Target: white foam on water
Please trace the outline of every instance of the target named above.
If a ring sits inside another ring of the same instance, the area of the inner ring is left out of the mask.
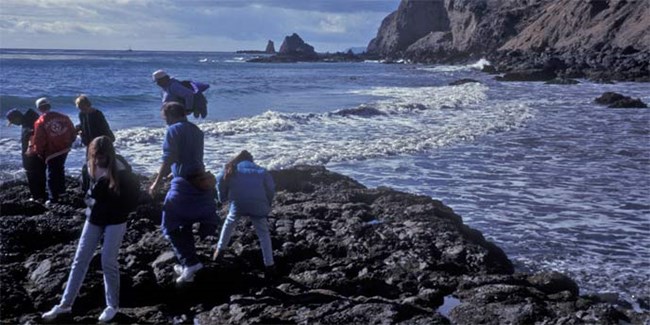
[[[238,152],[244,149],[251,151],[259,163],[273,169],[284,168],[299,164],[325,164],[336,161],[357,160],[421,152],[463,141],[468,141],[489,133],[505,131],[518,127],[533,114],[527,106],[513,102],[496,102],[487,106],[486,97],[487,86],[472,84],[457,86],[408,88],[404,87],[382,87],[356,92],[379,97],[377,101],[365,104],[374,107],[384,115],[361,117],[352,115],[283,113],[270,111],[254,116],[230,121],[206,122],[198,124],[205,134],[205,160],[208,168],[218,168]],[[118,139],[116,147],[131,153],[136,163],[152,174],[159,167],[160,149],[165,129],[161,128],[137,128],[118,131],[116,135]]]
[[[466,65],[444,65],[421,67],[416,68],[419,70],[435,72],[453,72],[475,70],[481,70],[487,65],[491,64],[487,59],[481,58],[480,60],[474,63]]]

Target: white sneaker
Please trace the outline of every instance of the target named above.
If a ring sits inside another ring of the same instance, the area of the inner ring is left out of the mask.
[[[176,263],[173,267],[174,272],[179,276],[182,275],[183,271],[183,269],[184,269],[182,265],[177,264]]]
[[[98,319],[101,322],[108,322],[112,320],[116,315],[118,313],[118,309],[111,306],[107,306],[101,314]]]
[[[64,307],[60,305],[55,305],[51,310],[43,314],[42,315],[42,319],[48,321],[50,321],[56,319],[59,315],[72,312],[71,311],[71,307]]]
[[[182,274],[176,279],[176,283],[180,283],[193,282],[194,280],[194,276],[196,272],[203,268],[203,264],[199,262],[199,263],[196,264],[188,267],[184,267],[183,270]]]

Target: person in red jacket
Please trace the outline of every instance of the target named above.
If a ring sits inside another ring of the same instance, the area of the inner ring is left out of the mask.
[[[48,202],[53,203],[58,201],[60,195],[65,192],[65,171],[64,167],[67,156],[76,137],[76,130],[71,120],[67,115],[57,112],[51,111],[51,106],[47,98],[43,97],[36,100],[36,106],[41,115],[34,124],[34,133],[31,145],[29,147],[26,154],[31,155],[36,155],[46,163],[46,176],[45,172],[39,177],[46,178],[47,189],[49,198]]]

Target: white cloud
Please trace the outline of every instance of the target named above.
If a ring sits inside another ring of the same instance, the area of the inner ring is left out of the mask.
[[[317,51],[335,51],[346,47],[365,45],[374,36],[382,19],[390,12],[381,12],[376,1],[385,6],[392,2],[396,8],[399,0],[367,0],[351,1],[349,6],[333,9],[334,5],[326,0],[312,0],[292,7],[292,2],[285,0],[245,1],[215,0],[187,0],[181,1],[155,0],[0,0],[0,46],[7,48],[27,46],[41,48],[51,47],[62,48],[119,49],[129,45],[136,49],[228,51],[253,48],[262,49],[270,38],[279,46],[285,36],[297,33],[307,42],[315,46]],[[346,2],[336,0],[338,5],[345,6]]]

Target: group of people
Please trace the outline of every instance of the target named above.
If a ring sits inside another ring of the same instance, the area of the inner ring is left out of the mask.
[[[74,101],[78,108],[80,124],[75,127],[67,115],[52,111],[48,98],[40,98],[35,102],[40,115],[30,108],[24,113],[14,108],[5,115],[10,123],[22,126],[22,141],[23,162],[33,200],[50,204],[56,203],[65,191],[65,159],[78,134],[86,148],[86,162],[82,168],[82,188],[85,196],[86,218],[61,301],[41,317],[48,322],[70,311],[84,279],[94,252],[101,240],[101,259],[105,290],[106,307],[98,318],[102,322],[109,322],[118,314],[120,278],[118,256],[123,237],[127,230],[127,217],[137,206],[140,190],[139,181],[133,176],[131,166],[123,157],[117,154],[113,144],[115,137],[102,112],[93,107],[88,97],[82,94]],[[269,172],[255,163],[252,155],[246,150],[242,151],[226,164],[216,177],[207,171],[203,162],[204,146],[204,134],[196,125],[187,119],[187,115],[205,116],[202,106],[175,92],[177,80],[170,78],[162,69],[153,73],[152,78],[163,90],[161,114],[167,125],[160,168],[148,191],[153,196],[159,191],[166,177],[171,177],[170,187],[164,199],[161,229],[165,237],[170,243],[179,262],[172,268],[177,275],[176,282],[181,284],[193,281],[196,273],[204,267],[196,251],[192,226],[196,223],[200,224],[199,235],[203,237],[215,235],[219,222],[216,199],[222,203],[230,202],[228,215],[223,224],[213,259],[220,260],[230,241],[239,218],[247,215],[252,222],[260,242],[266,276],[276,273],[267,218],[275,193],[275,185]]]

